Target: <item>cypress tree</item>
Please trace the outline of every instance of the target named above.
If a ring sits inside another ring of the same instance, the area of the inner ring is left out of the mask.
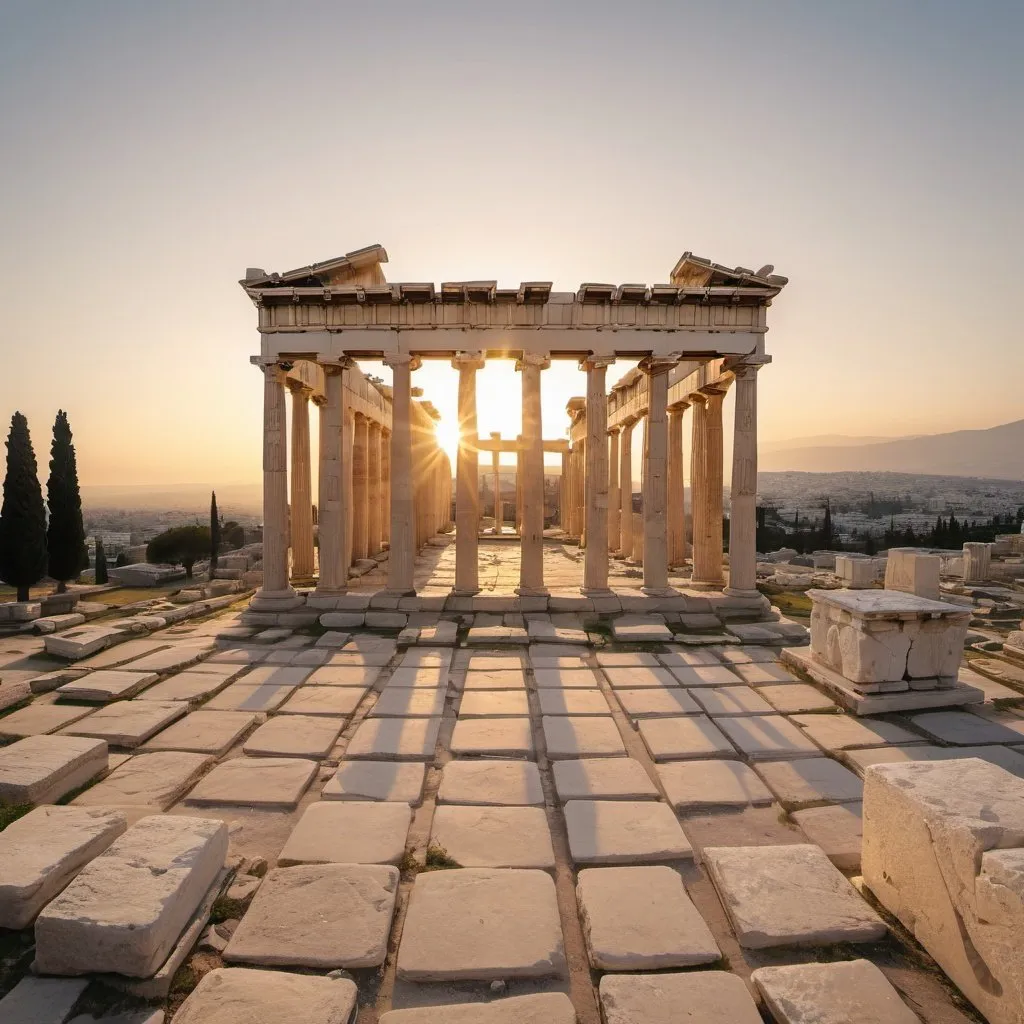
[[[75,449],[72,443],[72,434],[65,411],[59,410],[54,424],[49,477],[47,487],[49,518],[47,533],[47,548],[49,557],[48,574],[58,582],[58,593],[65,593],[68,581],[74,580],[88,563],[76,461]]]
[[[220,543],[220,523],[217,506],[215,492],[211,492],[210,527],[210,563],[209,578],[212,580],[218,564],[218,558]]]
[[[96,537],[96,550],[95,583],[102,585],[107,584],[109,580],[108,570],[102,538]]]
[[[7,464],[3,490],[3,503],[0,512],[0,579],[17,589],[17,601],[29,601],[29,588],[46,574],[47,562],[45,510],[26,418],[19,412],[15,412],[12,418],[7,446]]]

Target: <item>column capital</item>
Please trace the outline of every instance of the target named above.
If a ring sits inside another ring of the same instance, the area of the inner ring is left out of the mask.
[[[653,376],[668,372],[676,366],[682,357],[682,353],[672,353],[667,355],[652,355],[641,360],[638,365],[638,369],[648,376]]]
[[[274,360],[267,361],[258,356],[254,356],[250,358],[250,363],[255,366],[263,373],[265,378],[269,380],[276,379],[277,383],[285,384],[288,372],[292,367],[293,363],[287,363]]]
[[[475,352],[457,352],[453,357],[451,361],[452,367],[457,370],[467,369],[476,370],[482,369],[485,364],[486,360],[484,353],[480,351]]]
[[[408,366],[410,371],[418,369],[422,364],[420,357],[409,353],[387,353],[382,358],[382,362],[393,369],[397,367]]]
[[[583,357],[579,361],[579,369],[585,370],[601,368],[605,368],[615,363],[617,357],[613,354],[601,354],[596,353]]]
[[[335,360],[324,361],[318,359],[318,364],[325,376],[333,376],[341,373],[355,365],[355,361],[351,358],[346,356],[342,356]]]
[[[606,433],[610,436],[618,435],[621,430],[623,429],[623,425],[619,424],[608,428]]]
[[[312,388],[303,381],[292,378],[285,378],[285,384],[294,397],[303,395],[308,399],[312,393]]]
[[[537,353],[524,351],[520,359],[516,360],[515,368],[518,372],[526,366],[535,366],[542,370],[547,369],[550,365],[550,357],[548,353]]]

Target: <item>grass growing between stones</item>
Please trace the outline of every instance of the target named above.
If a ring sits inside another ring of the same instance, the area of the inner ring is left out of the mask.
[[[230,919],[240,919],[246,911],[248,901],[230,898],[222,894],[214,903],[209,918],[211,924],[218,924]]]
[[[0,832],[7,828],[6,827],[25,815],[33,809],[31,804],[12,805],[8,804],[0,804]]]

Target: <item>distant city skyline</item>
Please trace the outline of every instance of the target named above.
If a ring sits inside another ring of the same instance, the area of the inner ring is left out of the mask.
[[[1018,58],[1024,7],[1001,0],[839,4],[727,0],[715,5],[522,2],[514,6],[395,2],[386,11],[312,0],[158,4],[0,0],[0,124],[6,152],[0,168],[0,298],[3,308],[0,422],[18,408],[27,415],[43,476],[56,409],[68,409],[84,485],[259,482],[262,387],[247,359],[258,347],[254,310],[237,283],[249,265],[281,271],[377,242],[387,247],[391,280],[551,280],[560,291],[585,281],[661,283],[684,249],[728,265],[773,266],[791,282],[769,312],[771,365],[759,377],[759,432],[765,442],[827,434],[894,437],[990,427],[1020,419],[1024,359],[1015,307],[1024,223],[1023,63]],[[519,381],[506,363],[481,371],[480,431],[517,433]],[[584,393],[582,376],[572,363],[556,363],[543,375],[545,436],[565,436],[567,398]],[[443,414],[442,442],[452,451],[456,377],[447,364],[425,363],[412,380]],[[609,384],[632,364],[610,367]]]

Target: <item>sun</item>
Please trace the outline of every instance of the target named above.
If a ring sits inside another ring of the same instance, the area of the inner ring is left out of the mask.
[[[459,426],[457,420],[444,418],[436,424],[436,435],[438,444],[448,455],[453,467],[456,462],[460,433]]]

